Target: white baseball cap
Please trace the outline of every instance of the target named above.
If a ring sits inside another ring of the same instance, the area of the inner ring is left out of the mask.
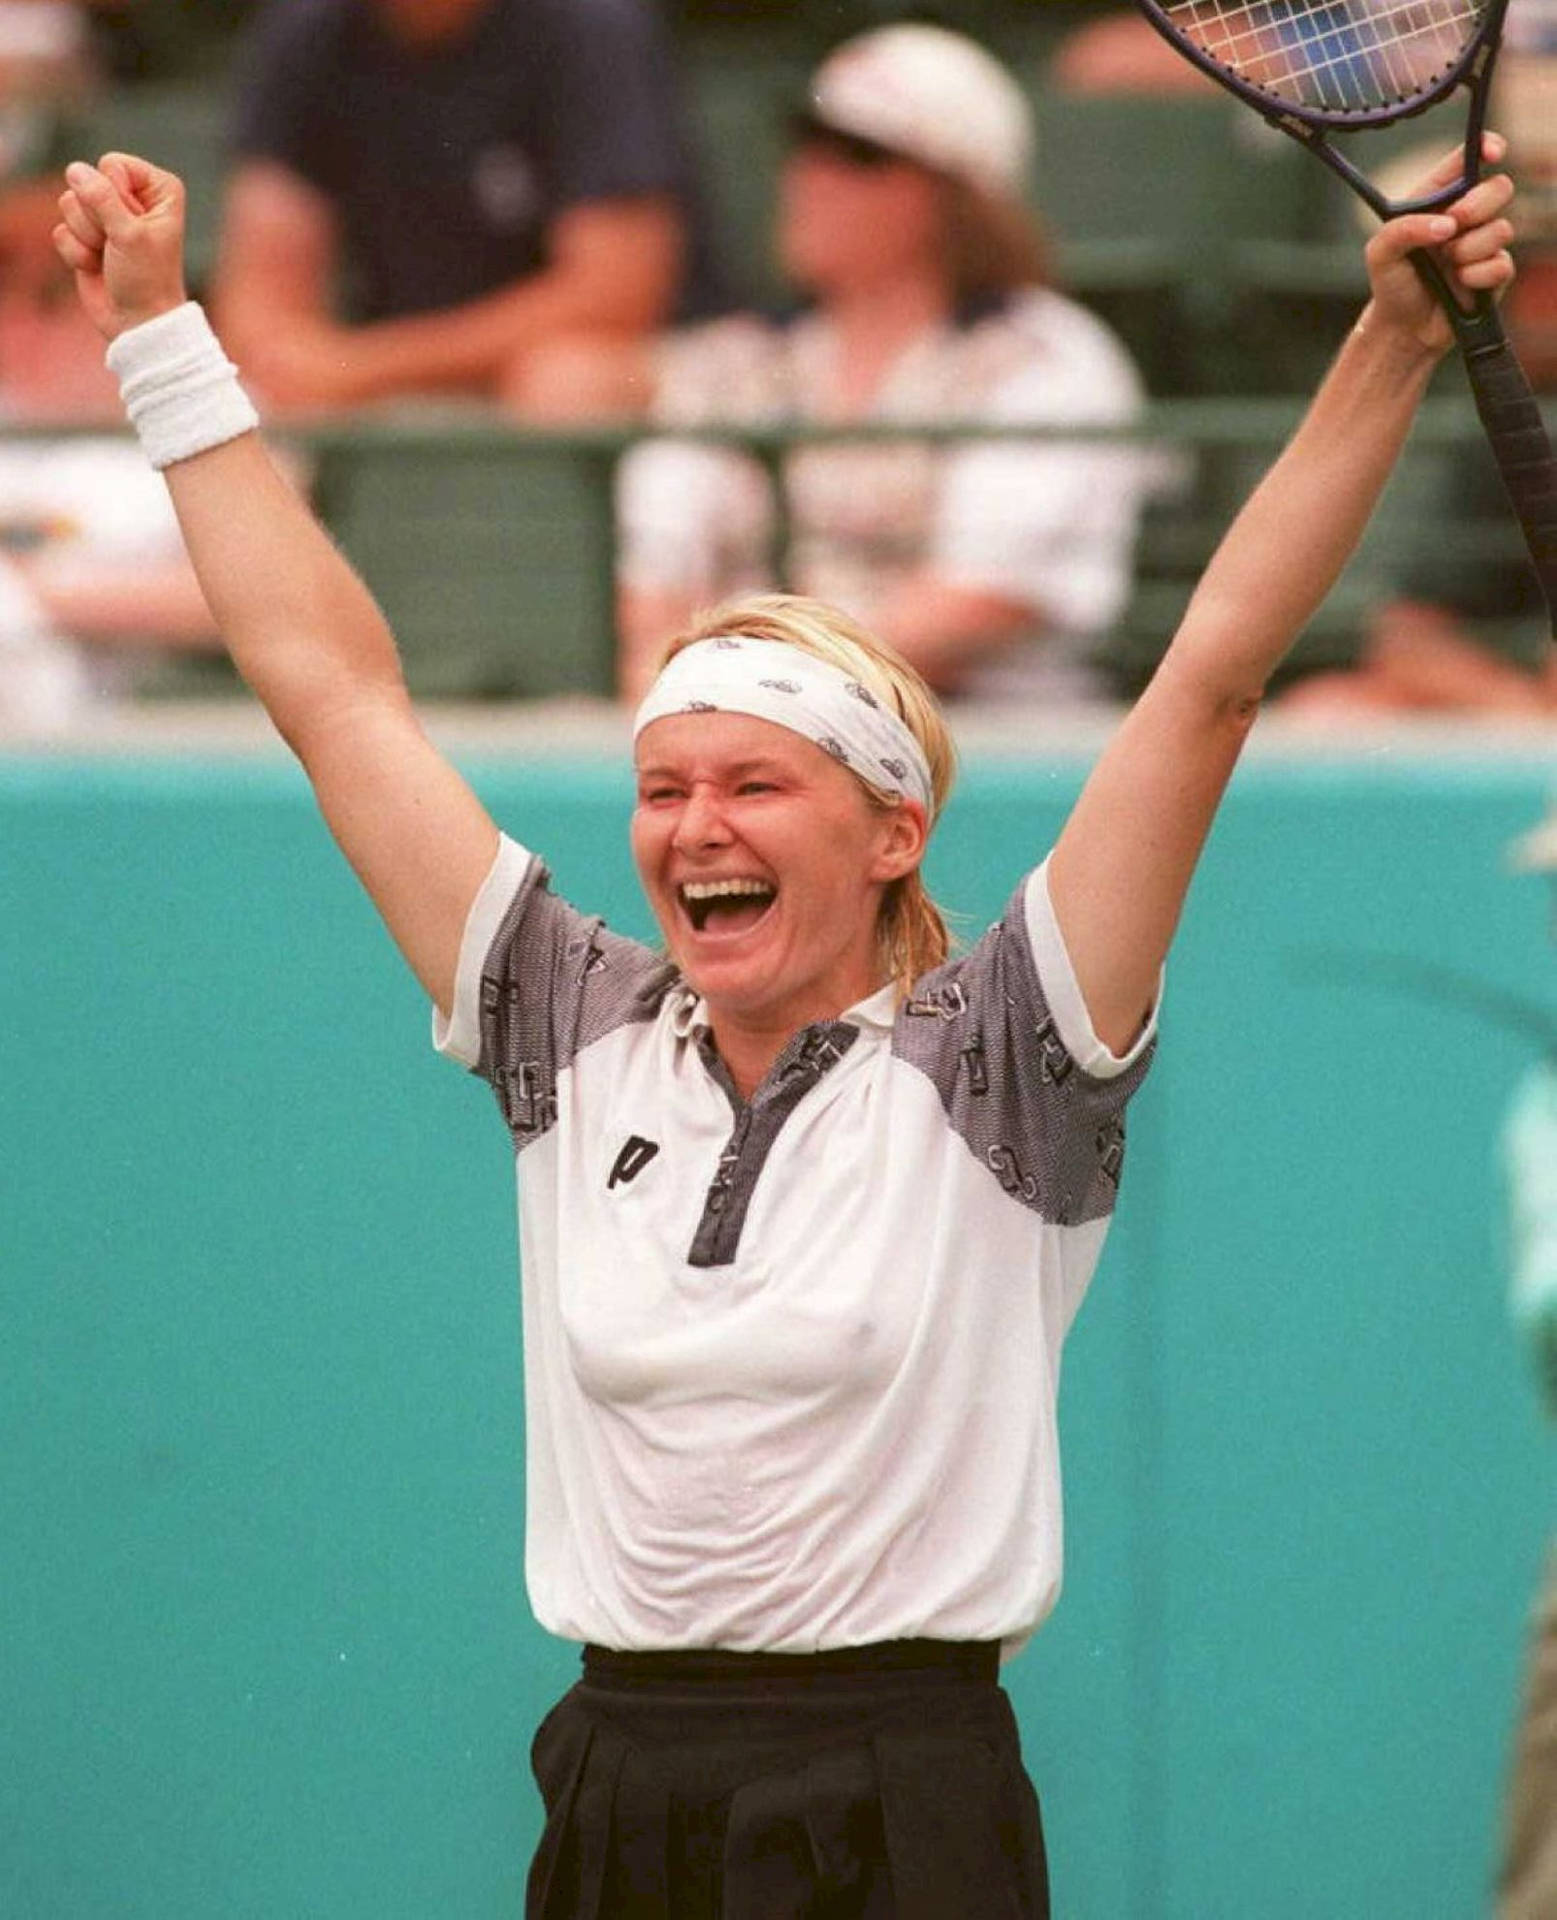
[[[805,117],[817,125],[865,140],[971,184],[996,198],[1022,199],[1036,139],[1030,106],[1019,84],[998,60],[964,35],[926,24],[901,24],[869,31],[844,43],[825,60],[810,84]]]

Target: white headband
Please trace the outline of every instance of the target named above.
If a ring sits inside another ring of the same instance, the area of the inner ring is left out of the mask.
[[[634,739],[654,720],[686,712],[735,712],[774,722],[812,741],[871,786],[921,803],[928,817],[934,813],[932,780],[924,750],[906,725],[867,688],[830,663],[788,644],[741,636],[718,636],[688,645],[666,664],[638,710],[634,725]]]

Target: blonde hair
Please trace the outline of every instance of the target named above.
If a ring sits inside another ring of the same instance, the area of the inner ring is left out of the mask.
[[[723,635],[741,636],[787,644],[843,670],[869,688],[905,724],[923,749],[931,776],[932,802],[928,828],[939,818],[955,778],[956,756],[951,734],[936,697],[919,673],[904,659],[850,617],[819,601],[797,595],[764,593],[739,596],[698,616],[691,626],[667,641],[656,664],[656,672],[678,653],[698,641]],[[918,977],[945,962],[952,948],[946,920],[927,892],[918,867],[886,887],[876,929],[882,967],[906,994]],[[854,774],[871,805],[890,811],[899,801]]]

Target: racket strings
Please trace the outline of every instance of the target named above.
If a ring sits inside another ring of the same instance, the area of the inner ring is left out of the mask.
[[[1378,109],[1430,94],[1470,46],[1485,12],[1486,0],[1182,0],[1164,10],[1174,29],[1214,60],[1269,95],[1289,104],[1330,112]]]

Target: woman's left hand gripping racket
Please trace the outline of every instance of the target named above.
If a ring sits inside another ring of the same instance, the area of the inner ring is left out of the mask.
[[[1488,89],[1508,0],[1135,0],[1145,17],[1184,56],[1322,159],[1382,218],[1439,209],[1456,200],[1479,180]],[[1463,357],[1476,404],[1535,566],[1557,638],[1557,469],[1540,411],[1490,295],[1480,292],[1462,306],[1433,256],[1420,251],[1411,258],[1449,317]],[[1469,97],[1459,178],[1420,199],[1392,200],[1379,190],[1328,138],[1334,132],[1384,127],[1432,106],[1463,86]]]

